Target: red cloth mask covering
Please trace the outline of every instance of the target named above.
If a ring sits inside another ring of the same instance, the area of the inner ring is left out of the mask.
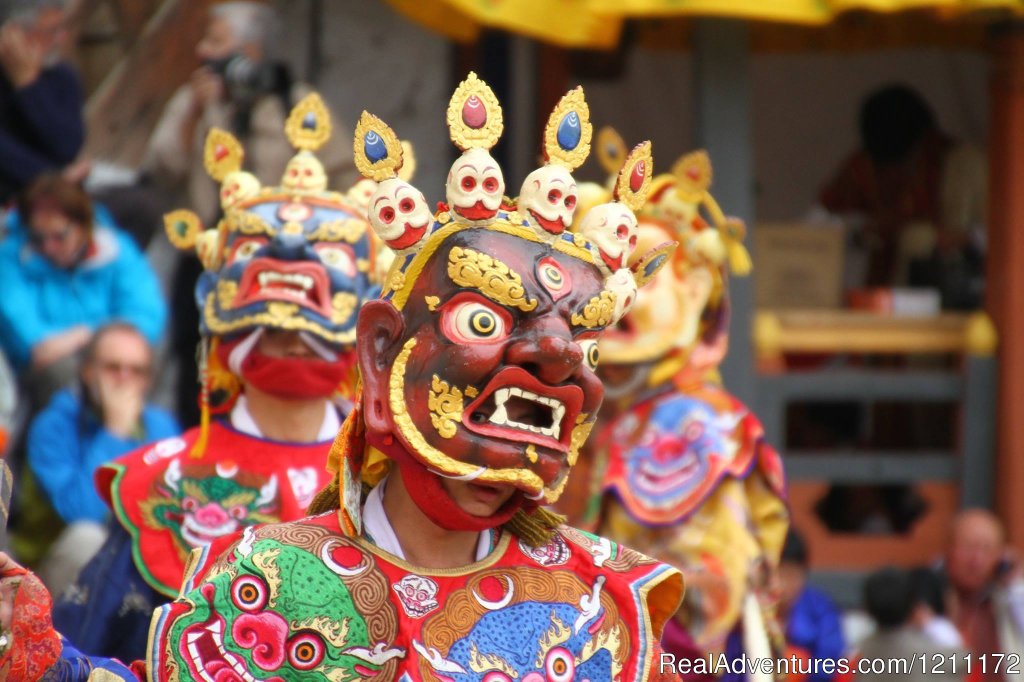
[[[286,357],[273,357],[262,354],[258,349],[254,348],[241,364],[241,372],[243,380],[261,391],[286,399],[303,400],[317,398],[327,398],[334,394],[342,380],[347,376],[354,361],[353,353],[339,353],[338,359],[333,362],[318,359]]]

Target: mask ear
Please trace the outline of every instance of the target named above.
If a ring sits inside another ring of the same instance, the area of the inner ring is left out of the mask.
[[[400,313],[389,301],[373,300],[364,304],[360,311],[357,323],[357,354],[363,389],[364,418],[369,431],[387,432],[392,429],[391,416],[388,407],[388,391],[391,365],[397,353],[399,342],[404,335],[405,325]]]

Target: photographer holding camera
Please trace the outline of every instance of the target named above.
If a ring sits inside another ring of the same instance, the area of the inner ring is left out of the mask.
[[[219,186],[204,170],[203,153],[205,138],[212,126],[228,130],[240,140],[246,150],[245,167],[266,186],[279,185],[287,163],[295,152],[284,134],[284,124],[291,107],[311,90],[306,84],[292,81],[285,64],[270,58],[278,42],[275,28],[281,23],[273,9],[260,1],[235,1],[212,4],[204,33],[194,50],[202,65],[168,102],[151,137],[142,166],[145,186],[168,193],[151,203],[156,209],[155,225],[164,209],[185,204],[198,214],[206,226],[216,225],[220,213]],[[199,419],[194,387],[198,318],[192,299],[195,283],[201,268],[196,258],[179,259],[171,283],[174,337],[170,343],[177,367],[176,407],[183,424],[193,424]],[[317,152],[328,177],[328,188],[345,191],[356,179],[351,142],[346,144],[346,135],[336,134]],[[350,130],[334,117],[334,130]]]
[[[169,101],[149,142],[143,169],[160,188],[176,191],[175,201],[192,207],[208,225],[215,223],[219,209],[218,186],[203,170],[203,143],[209,129],[214,126],[232,131],[248,151],[246,167],[264,183],[277,183],[294,151],[283,134],[285,119],[293,104],[310,90],[305,84],[293,82],[285,64],[270,59],[277,19],[274,10],[261,2],[237,1],[217,4],[211,7],[205,32],[195,51],[203,64]],[[336,134],[320,153],[332,188],[344,190],[356,180],[351,148],[343,143],[344,136]]]

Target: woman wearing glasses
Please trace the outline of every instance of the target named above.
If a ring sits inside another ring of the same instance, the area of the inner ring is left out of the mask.
[[[157,343],[164,328],[167,311],[155,274],[135,244],[109,221],[99,218],[83,189],[56,174],[40,176],[19,198],[7,221],[9,233],[0,246],[0,347],[21,376],[36,409],[44,405],[54,390],[75,380],[79,354],[97,327],[116,319],[135,326],[151,344]]]

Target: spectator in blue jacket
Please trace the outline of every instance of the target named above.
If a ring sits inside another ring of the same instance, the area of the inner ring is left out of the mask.
[[[64,0],[0,0],[0,140],[0,203],[4,203],[44,172],[66,169],[70,177],[84,175],[86,167],[83,163],[70,166],[80,152],[84,141],[83,96],[78,76],[63,57],[68,35]]]
[[[80,187],[53,173],[38,178],[19,198],[17,211],[8,216],[9,233],[0,246],[0,346],[22,377],[34,405],[42,407],[56,389],[73,381],[77,373],[78,354],[99,325],[118,319],[133,324],[152,345],[160,339],[168,312],[154,272],[130,237],[94,213],[90,199]]]
[[[29,464],[37,482],[51,505],[67,526],[51,549],[40,570],[42,578],[55,594],[59,594],[103,542],[108,509],[95,490],[92,473],[100,465],[149,442],[177,435],[181,431],[174,417],[162,409],[145,403],[152,376],[152,351],[145,338],[129,323],[115,322],[99,328],[85,348],[78,389],[61,390],[31,424],[27,444]]]
[[[837,660],[846,654],[846,647],[841,625],[841,615],[837,606],[827,594],[807,584],[809,558],[806,543],[797,531],[791,527],[784,544],[778,570],[780,588],[779,611],[784,623],[787,643],[790,647],[796,647],[811,660]],[[832,682],[836,677],[820,671],[807,676],[807,682]]]

